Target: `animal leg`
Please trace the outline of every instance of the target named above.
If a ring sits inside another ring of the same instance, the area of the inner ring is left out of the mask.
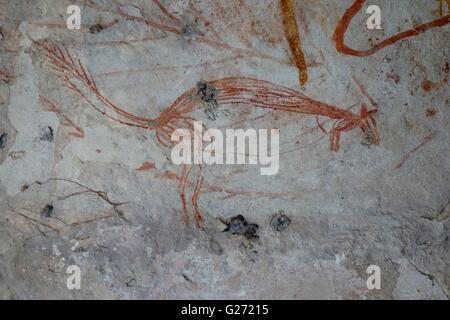
[[[339,152],[338,151],[340,147],[339,141],[340,137],[340,129],[338,128],[334,128],[331,130],[330,139],[330,147],[332,151],[337,152]]]
[[[202,215],[198,207],[198,197],[199,197],[204,178],[202,172],[202,168],[200,165],[199,170],[200,170],[197,179],[192,197],[192,204],[194,211],[194,217],[196,225],[196,226],[200,228],[202,223],[203,219]]]
[[[316,122],[319,128],[322,132],[326,134],[328,133],[321,123],[320,122],[317,116],[316,117]]]
[[[186,188],[187,180],[191,170],[191,168],[187,168],[187,166],[183,165],[180,179],[179,188],[179,192],[182,204],[183,212],[183,219],[186,225],[189,224],[189,214],[187,206],[186,197]]]

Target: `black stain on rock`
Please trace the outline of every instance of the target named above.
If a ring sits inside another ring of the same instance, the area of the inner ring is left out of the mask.
[[[187,24],[182,27],[181,34],[182,38],[189,41],[194,40],[197,38],[197,32],[194,26],[190,24]]]
[[[247,257],[247,258],[249,261],[255,263],[258,258],[259,253],[258,252],[252,243],[248,242],[250,243],[241,243],[240,247],[243,251]]]
[[[6,147],[7,143],[7,138],[8,134],[6,132],[2,132],[0,135],[0,149],[4,149]]]
[[[54,137],[54,131],[52,127],[48,126],[48,127],[44,129],[40,139],[42,141],[46,141],[50,142],[53,141]]]
[[[185,280],[190,283],[196,285],[196,283],[190,278],[185,274],[183,273],[181,274],[184,279]]]
[[[95,24],[91,26],[90,25],[89,31],[91,34],[95,34],[99,33],[105,29],[105,28],[102,24],[98,23],[96,24]]]
[[[197,95],[199,95],[202,100],[206,103],[206,107],[205,112],[209,118],[209,119],[214,120],[217,118],[216,115],[216,110],[217,110],[219,106],[217,101],[218,93],[218,89],[215,87],[209,84],[205,81],[199,81],[197,84]]]
[[[291,219],[285,215],[285,214],[283,210],[281,210],[272,216],[272,218],[270,224],[275,231],[280,232],[286,229],[290,225],[291,221]]]
[[[241,235],[250,240],[258,239],[259,237],[257,234],[259,227],[257,224],[249,224],[246,220],[241,214],[237,216],[233,217],[226,221],[222,221],[227,227],[222,232],[229,232],[235,235]]]
[[[52,214],[54,209],[53,205],[49,204],[45,206],[41,211],[41,213],[40,213],[42,218],[47,218],[51,217]]]
[[[136,284],[136,279],[133,277],[129,279],[126,282],[126,286],[130,288],[130,287],[134,287]]]
[[[218,241],[212,238],[211,238],[209,242],[209,247],[212,252],[218,255],[224,254],[223,253],[223,249]]]
[[[361,145],[368,147],[371,147],[369,146],[373,145],[374,140],[373,136],[369,133],[363,133],[361,140]]]

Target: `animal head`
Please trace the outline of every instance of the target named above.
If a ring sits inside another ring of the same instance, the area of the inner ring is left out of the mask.
[[[372,143],[376,145],[380,144],[380,140],[378,131],[375,118],[376,113],[377,115],[378,109],[374,109],[369,111],[365,105],[363,104],[361,107],[359,122],[359,125],[362,131],[370,137]]]

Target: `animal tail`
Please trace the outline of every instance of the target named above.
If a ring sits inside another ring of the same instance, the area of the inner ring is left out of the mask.
[[[37,41],[28,36],[46,58],[46,62],[49,69],[55,74],[62,85],[74,91],[80,96],[93,108],[109,119],[126,125],[139,127],[148,128],[148,124],[152,119],[136,116],[123,110],[103,95],[98,88],[96,83],[89,71],[85,67],[79,58],[74,55],[66,48],[44,41]]]

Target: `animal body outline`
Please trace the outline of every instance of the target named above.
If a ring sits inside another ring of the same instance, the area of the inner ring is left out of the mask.
[[[49,68],[58,78],[61,84],[70,89],[83,98],[88,105],[110,120],[126,125],[140,128],[155,132],[157,141],[166,148],[172,146],[171,135],[176,129],[184,128],[194,132],[194,118],[189,114],[199,108],[197,87],[188,90],[165,109],[155,118],[143,117],[132,114],[118,106],[101,93],[94,79],[81,61],[66,48],[44,41],[36,41],[32,39],[46,58]],[[359,114],[314,100],[295,90],[263,80],[246,77],[228,77],[222,79],[209,81],[208,85],[213,86],[217,91],[217,103],[223,106],[235,107],[243,104],[261,108],[316,116],[318,126],[323,132],[328,133],[318,120],[318,116],[324,116],[336,121],[330,132],[330,149],[336,152],[340,149],[340,134],[358,128],[371,137],[371,143],[378,145],[380,141],[375,118],[378,108],[369,111],[363,103]],[[203,216],[199,209],[198,200],[204,179],[203,165],[195,165],[197,170],[193,191],[190,201],[195,222],[198,227],[202,226]],[[179,179],[179,193],[182,205],[184,222],[188,224],[190,220],[186,192],[189,177],[195,166],[183,165]]]

